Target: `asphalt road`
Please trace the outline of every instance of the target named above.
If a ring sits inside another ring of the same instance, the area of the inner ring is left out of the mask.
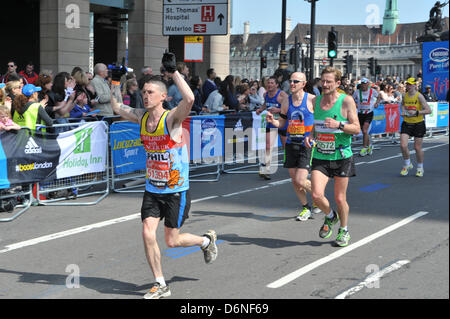
[[[421,179],[411,175],[403,178],[399,175],[402,165],[399,146],[383,146],[368,157],[355,156],[357,175],[350,180],[347,197],[350,207],[349,230],[352,238],[348,248],[333,247],[336,231],[329,240],[319,239],[318,232],[323,222],[323,213],[305,222],[294,221],[299,206],[286,169],[280,168],[271,181],[264,181],[255,174],[223,174],[218,182],[192,183],[191,192],[193,201],[189,218],[182,231],[200,235],[210,228],[218,233],[219,256],[213,264],[207,266],[199,249],[168,249],[164,242],[163,227],[159,227],[158,232],[164,274],[172,292],[170,299],[196,300],[200,299],[255,299],[262,303],[266,299],[288,300],[299,299],[374,299],[449,298],[449,156],[448,135],[425,140],[425,175]],[[154,280],[145,258],[141,235],[140,209],[142,193],[114,194],[94,206],[69,206],[33,207],[14,221],[0,224],[0,298],[9,299],[141,299]],[[333,199],[333,181],[327,186],[327,195],[335,207]]]

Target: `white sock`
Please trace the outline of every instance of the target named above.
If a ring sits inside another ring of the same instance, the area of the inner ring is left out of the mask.
[[[423,169],[423,163],[417,163],[417,168]]]
[[[156,280],[155,281],[159,283],[161,287],[165,287],[166,285],[164,278],[165,277],[158,277],[154,279]]]
[[[404,164],[405,166],[409,166],[411,163],[410,159],[406,159],[408,160],[404,160]]]
[[[348,226],[344,226],[346,227],[339,227],[345,231],[348,231]]]
[[[203,238],[203,242],[201,246],[202,248],[206,248],[209,244],[210,243],[210,239],[208,237],[204,236]]]
[[[334,213],[332,209],[330,209],[330,214],[325,216],[329,217],[328,218],[332,219],[334,217]]]

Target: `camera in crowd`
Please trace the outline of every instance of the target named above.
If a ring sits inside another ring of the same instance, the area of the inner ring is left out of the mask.
[[[133,72],[133,69],[125,67],[125,57],[123,57],[121,62],[122,63],[116,62],[112,64],[108,65],[108,70],[111,72],[111,76],[114,81],[120,81],[120,79],[121,77],[129,72]]]

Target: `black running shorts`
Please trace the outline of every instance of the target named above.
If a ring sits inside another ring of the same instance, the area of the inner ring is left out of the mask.
[[[410,136],[411,137],[423,138],[425,136],[426,132],[426,128],[425,121],[424,121],[417,123],[408,123],[404,121],[403,120],[401,127],[401,134],[406,134]]]
[[[188,189],[187,191],[169,194],[156,194],[145,191],[141,209],[141,220],[151,217],[165,219],[164,226],[171,228],[181,228],[187,218],[189,218],[189,211],[191,203],[190,193]]]
[[[372,122],[374,114],[375,113],[371,112],[366,114],[360,113],[358,113],[358,117],[361,128],[362,128],[365,122],[369,123],[370,124]]]
[[[311,166],[310,167],[311,155],[311,149],[303,145],[294,144],[286,143],[284,153],[284,163],[283,168],[298,168],[305,169],[309,170]]]
[[[311,170],[317,170],[321,172],[325,175],[331,178],[336,177],[351,177],[356,176],[356,172],[355,167],[353,156],[348,158],[334,161],[315,159],[313,157],[312,163]]]

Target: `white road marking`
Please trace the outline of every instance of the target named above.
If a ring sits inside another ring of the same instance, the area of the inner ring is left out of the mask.
[[[325,264],[346,254],[351,251],[364,245],[413,221],[416,219],[428,214],[430,212],[425,212],[421,211],[396,223],[377,232],[355,243],[343,248],[341,248],[337,251],[310,264],[303,267],[267,285],[268,288],[279,288],[294,280],[316,268],[317,268]]]
[[[385,275],[388,273],[392,272],[411,262],[408,260],[401,260],[383,269],[382,270],[372,274],[365,279],[365,280],[361,282],[357,285],[349,289],[335,297],[335,299],[344,299],[352,295],[366,287],[369,286],[378,281]]]

